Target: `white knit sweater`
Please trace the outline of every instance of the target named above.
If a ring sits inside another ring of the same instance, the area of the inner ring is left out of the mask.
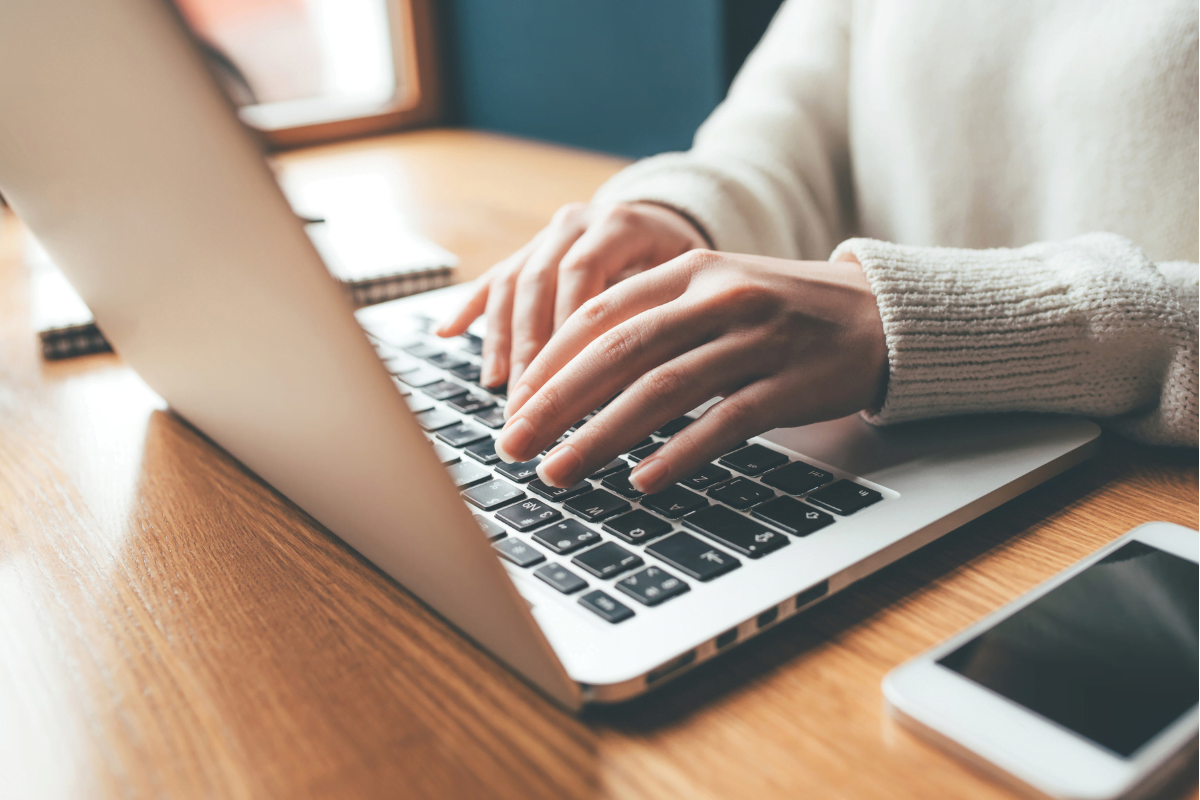
[[[1197,7],[1195,0],[788,0],[720,106],[698,131],[692,150],[645,159],[617,175],[596,194],[600,202],[650,200],[676,207],[701,224],[718,250],[820,260],[849,250],[860,260],[878,300],[891,361],[886,401],[869,419],[880,424],[940,415],[987,411],[1023,410],[1090,415],[1141,441],[1193,446],[1197,443],[1198,206]]]

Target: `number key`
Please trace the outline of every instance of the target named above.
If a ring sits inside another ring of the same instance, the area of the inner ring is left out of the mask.
[[[528,499],[509,506],[496,513],[496,517],[505,523],[519,531],[524,532],[561,518],[562,513],[538,500]]]

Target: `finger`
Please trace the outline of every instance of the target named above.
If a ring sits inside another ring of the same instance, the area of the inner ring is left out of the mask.
[[[560,329],[572,313],[588,300],[604,291],[611,277],[624,271],[637,259],[644,247],[627,224],[623,224],[624,216],[610,216],[601,225],[590,227],[571,247],[561,260],[554,311],[554,330]]]
[[[775,427],[769,414],[765,413],[774,390],[769,381],[757,381],[739,389],[707,409],[698,420],[676,434],[659,450],[636,466],[630,476],[630,482],[640,491],[650,494],[663,490],[672,484],[693,474],[703,466],[727,452],[739,442]]]
[[[616,326],[596,339],[552,378],[510,418],[496,443],[497,454],[518,461],[528,460],[575,422],[652,369],[706,342],[710,337],[711,320],[697,319],[688,304],[675,302],[649,310]]]
[[[686,290],[690,274],[686,268],[665,266],[660,270],[654,270],[639,275],[608,289],[585,303],[552,338],[522,376],[520,385],[510,387],[508,411],[512,416],[554,376],[560,373],[566,365],[599,337],[630,319],[650,309],[667,304],[676,299]]]
[[[514,253],[496,264],[475,280],[475,286],[471,291],[471,296],[455,314],[442,322],[436,330],[437,335],[444,337],[459,335],[464,332],[470,324],[485,311],[490,283],[498,276],[514,268],[519,268],[533,250],[544,238],[545,232],[541,231]]]
[[[517,269],[513,268],[507,271],[493,280],[487,299],[486,312],[487,326],[483,344],[483,358],[480,381],[485,387],[494,387],[504,383],[508,372],[508,357],[510,350],[513,295]]]
[[[434,332],[441,337],[451,337],[460,335],[466,331],[470,324],[484,312],[488,298],[490,282],[489,276],[485,274],[476,280],[469,297],[456,313],[442,322]]]
[[[581,229],[576,227],[564,227],[557,235],[548,237],[529,255],[518,277],[514,296],[508,382],[513,386],[517,385],[524,370],[541,350],[553,333],[555,295],[559,265],[564,256],[579,238]]]
[[[550,485],[566,487],[582,479],[673,419],[684,414],[714,397],[730,394],[757,377],[755,365],[747,358],[742,346],[727,339],[719,339],[688,352],[652,370],[637,380],[617,398],[543,459],[538,469],[539,476]]]

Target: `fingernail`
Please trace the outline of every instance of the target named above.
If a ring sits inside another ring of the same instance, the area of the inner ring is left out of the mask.
[[[581,458],[574,447],[569,444],[563,444],[557,449],[551,452],[539,465],[536,470],[539,477],[545,482],[556,487],[564,488],[573,484],[573,478],[581,463]]]
[[[648,494],[658,489],[659,485],[668,473],[667,463],[662,459],[655,456],[640,463],[630,475],[629,481],[637,490]]]
[[[495,449],[498,456],[507,463],[513,463],[528,460],[522,457],[529,445],[534,435],[534,430],[526,419],[517,419],[504,429],[496,441]]]
[[[520,386],[514,392],[509,395],[505,408],[505,418],[507,419],[517,412],[521,407],[533,394],[532,390],[527,386]]]

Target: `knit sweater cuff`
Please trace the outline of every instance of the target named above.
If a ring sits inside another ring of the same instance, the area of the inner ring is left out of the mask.
[[[883,424],[944,415],[1018,410],[1106,415],[1142,404],[1136,381],[1114,381],[1099,357],[1104,345],[1089,321],[1108,292],[1083,276],[1096,265],[1087,257],[1100,252],[1146,263],[1144,258],[1118,236],[1088,235],[1059,245],[1044,244],[1018,249],[973,250],[906,246],[865,239],[851,239],[838,246],[831,260],[851,252],[861,264],[877,300],[889,351],[889,382],[882,408],[865,414],[869,422]]]
[[[611,203],[651,202],[676,209],[698,226],[715,249],[730,252],[754,252],[753,236],[729,209],[730,204],[723,178],[714,170],[696,162],[684,153],[666,153],[642,160],[624,169],[599,188],[592,202]]]

